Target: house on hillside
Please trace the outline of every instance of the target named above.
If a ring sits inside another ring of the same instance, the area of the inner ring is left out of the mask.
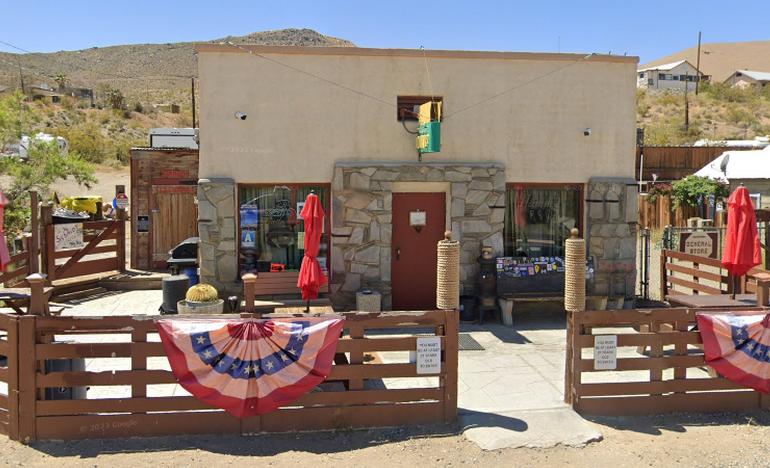
[[[45,83],[41,83],[39,84],[30,86],[26,91],[29,96],[34,100],[38,100],[47,101],[53,103],[60,103],[65,94]]]
[[[710,77],[701,73],[691,64],[685,60],[678,61],[637,70],[637,87],[647,89],[680,90],[684,91],[686,87],[690,91],[695,91],[696,81],[708,81]]]
[[[723,82],[734,87],[744,88],[753,87],[758,89],[762,89],[770,83],[770,72],[766,72],[747,70],[737,70]]]
[[[70,87],[52,87],[44,82],[40,84],[31,86],[27,89],[27,94],[34,100],[47,100],[53,103],[59,103],[63,97],[70,97],[79,100],[87,101],[93,106],[94,93],[92,89],[88,88]]]
[[[617,297],[634,296],[637,209],[634,177],[636,56],[324,47],[231,46],[220,44],[196,45],[200,84],[200,127],[199,182],[197,187],[200,277],[225,294],[241,292],[241,274],[258,271],[261,279],[284,276],[294,283],[303,257],[304,225],[298,215],[309,192],[316,191],[326,215],[318,261],[329,273],[329,294],[336,308],[354,308],[359,289],[380,291],[384,310],[433,309],[436,303],[436,244],[446,229],[461,243],[460,278],[464,294],[474,294],[480,271],[479,259],[483,245],[496,257],[508,256],[544,262],[531,272],[556,271],[572,227],[580,231],[596,264],[592,292]],[[422,128],[418,134],[418,114],[425,118]],[[536,276],[532,293],[542,284]]]
[[[770,146],[760,150],[738,151],[726,151],[713,161],[697,171],[694,175],[727,181],[733,189],[741,185],[747,186],[755,205],[755,209],[770,209]]]

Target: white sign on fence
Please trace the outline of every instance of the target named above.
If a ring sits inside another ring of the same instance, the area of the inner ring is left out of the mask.
[[[594,349],[594,370],[613,370],[617,368],[617,335],[599,335],[595,336]]]
[[[416,370],[418,374],[439,374],[441,371],[441,340],[437,335],[432,337],[418,337],[416,345]]]
[[[55,251],[74,249],[79,249],[84,246],[83,237],[83,223],[68,223],[66,224],[55,224],[54,227]]]

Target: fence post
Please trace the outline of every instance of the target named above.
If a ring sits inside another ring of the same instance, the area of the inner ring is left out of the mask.
[[[37,398],[36,379],[38,368],[38,363],[36,359],[36,315],[31,315],[17,316],[18,324],[18,351],[17,355],[18,383],[18,440],[27,443],[36,440],[36,402]]]
[[[125,271],[126,267],[126,232],[125,228],[126,218],[126,211],[119,207],[116,213],[117,231],[117,250],[116,252],[118,265],[120,271]]]
[[[8,415],[9,419],[8,434],[9,439],[19,441],[19,357],[20,355],[18,347],[19,343],[18,337],[19,327],[18,316],[14,315],[8,315],[9,323],[7,330],[7,341],[9,350],[7,355],[8,383]]]
[[[39,257],[39,238],[40,234],[39,225],[39,194],[35,191],[30,191],[31,219],[30,218],[31,236],[28,243],[28,261],[27,259],[28,270],[30,274],[40,272]]]
[[[663,249],[660,254],[659,263],[659,280],[660,294],[659,301],[666,301],[667,289],[667,285],[666,256],[667,250]]]
[[[25,277],[30,287],[30,299],[28,311],[29,315],[48,315],[48,302],[44,291],[46,278],[41,273],[36,273]]]
[[[459,361],[458,357],[459,347],[458,341],[459,337],[459,313],[458,309],[444,310],[444,314],[445,325],[444,329],[445,347],[445,368],[444,395],[444,423],[452,423],[456,420],[457,416],[458,378],[458,370]]]
[[[49,282],[55,280],[55,242],[53,238],[52,213],[52,206],[49,204],[43,204],[40,210],[40,245],[42,256],[42,265],[44,265],[44,271],[47,276]]]
[[[255,292],[256,282],[257,276],[252,273],[247,273],[242,276],[242,279],[244,291],[245,312],[253,313],[255,309]]]

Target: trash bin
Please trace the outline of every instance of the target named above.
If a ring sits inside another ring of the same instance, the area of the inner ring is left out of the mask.
[[[87,399],[87,387],[55,387],[55,388],[45,388],[45,400],[60,400],[83,399]],[[81,358],[73,359],[50,359],[45,361],[45,372],[70,372],[85,371],[85,360]]]
[[[364,289],[356,293],[356,311],[373,312],[377,312],[381,311],[381,293],[367,289]]]
[[[189,287],[190,279],[187,275],[175,275],[171,276],[165,277],[162,280],[162,290],[163,302],[160,308],[160,314],[178,314],[177,304],[180,300],[184,300],[187,291]]]

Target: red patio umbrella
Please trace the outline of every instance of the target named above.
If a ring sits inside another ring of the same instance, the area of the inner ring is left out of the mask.
[[[722,264],[734,278],[734,287],[736,278],[745,274],[752,268],[761,263],[760,243],[757,230],[754,209],[748,190],[740,185],[730,196],[728,200],[728,223],[725,244],[722,259]],[[735,294],[735,286],[732,293]]]
[[[318,196],[312,191],[307,197],[303,208],[300,214],[303,218],[305,230],[304,247],[304,254],[297,285],[301,290],[303,300],[308,301],[307,311],[309,311],[309,301],[318,297],[319,289],[327,282],[327,278],[321,269],[317,259],[325,214]]]

